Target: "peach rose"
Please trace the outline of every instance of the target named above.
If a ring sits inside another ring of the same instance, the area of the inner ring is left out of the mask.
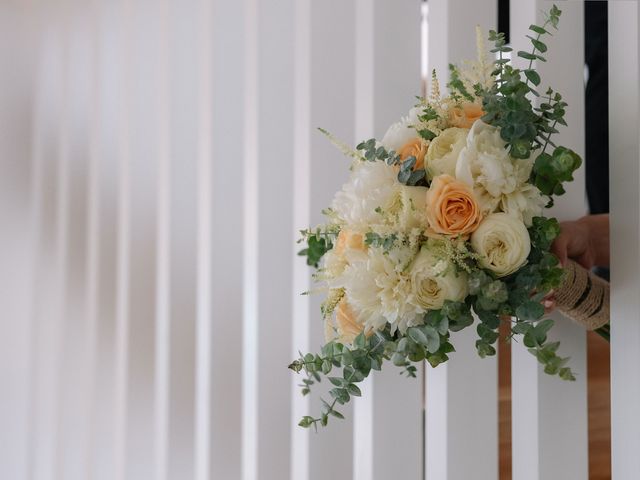
[[[436,234],[457,235],[468,235],[476,229],[482,219],[482,213],[471,189],[468,185],[455,179],[451,176],[444,174],[435,177],[427,193],[427,207],[426,214],[431,228]]]
[[[340,231],[340,232],[337,238],[335,248],[335,252],[338,256],[342,256],[347,249],[351,249],[363,251],[367,249],[362,235],[345,229]]]
[[[449,119],[452,126],[462,128],[471,128],[475,121],[481,118],[485,114],[480,105],[473,103],[465,103],[460,107],[456,107],[451,110]]]
[[[356,314],[345,299],[341,300],[336,309],[335,323],[337,334],[337,340],[343,343],[352,343],[356,336],[360,334],[364,329],[364,325],[358,321]],[[369,335],[374,332],[370,331],[366,333]]]
[[[402,161],[406,160],[408,157],[413,156],[417,159],[413,170],[424,169],[424,161],[428,148],[428,143],[418,137],[410,140],[401,147],[397,153],[400,157]]]

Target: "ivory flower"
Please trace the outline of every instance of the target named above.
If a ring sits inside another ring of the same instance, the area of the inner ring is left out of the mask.
[[[357,312],[358,322],[363,324],[367,331],[383,329],[388,322],[392,331],[399,329],[402,333],[410,326],[421,323],[420,309],[410,301],[412,294],[411,283],[406,271],[414,257],[415,251],[408,247],[399,245],[387,252],[380,248],[369,248],[366,253],[353,251],[349,257],[349,263],[340,279],[336,284],[336,288],[344,288],[347,300],[353,311]]]
[[[388,150],[393,150],[399,153],[401,148],[406,145],[409,141],[413,140],[419,137],[415,129],[413,126],[419,123],[418,117],[422,110],[418,107],[414,107],[409,112],[408,116],[403,118],[399,121],[390,126],[381,141],[382,145]]]
[[[500,135],[500,130],[479,120],[475,122],[467,137],[467,145],[460,153],[456,167],[456,178],[473,187],[483,212],[489,213],[500,210],[524,221],[527,226],[531,224],[532,217],[541,214],[543,208],[547,202],[540,192],[528,182],[533,164],[533,159],[515,159],[510,156],[506,148],[506,144]]]
[[[376,161],[372,162],[360,162],[355,164],[349,180],[335,196],[331,207],[340,220],[353,227],[360,227],[361,230],[365,230],[372,224],[378,223],[381,219],[376,211],[377,208],[388,209],[396,199],[398,186],[397,173],[394,168],[383,162]]]
[[[475,230],[482,218],[481,211],[470,187],[448,175],[440,175],[434,178],[426,196],[427,208],[427,218],[431,229],[437,234],[454,235],[467,235]]]
[[[439,175],[444,174],[455,176],[456,165],[460,152],[466,145],[466,141],[469,130],[464,128],[459,128],[453,127],[444,130],[434,139],[430,143],[425,160],[426,168],[429,178],[433,178]]]
[[[468,293],[467,275],[463,272],[456,272],[454,268],[447,260],[438,258],[427,248],[423,247],[413,262],[410,270],[412,294],[412,302],[423,311],[440,309],[446,300],[455,301],[463,301]]]
[[[474,251],[480,255],[478,262],[482,267],[492,271],[499,277],[506,276],[516,271],[525,264],[531,248],[529,234],[522,221],[505,213],[495,213],[486,217],[471,236],[471,244]]]

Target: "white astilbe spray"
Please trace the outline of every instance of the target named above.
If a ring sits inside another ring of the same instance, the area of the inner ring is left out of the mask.
[[[461,81],[468,92],[473,95],[475,91],[474,85],[478,84],[485,89],[490,89],[496,80],[492,74],[496,66],[488,58],[486,44],[484,40],[484,35],[482,29],[476,25],[476,46],[477,56],[476,60],[464,60],[461,67],[457,69]]]

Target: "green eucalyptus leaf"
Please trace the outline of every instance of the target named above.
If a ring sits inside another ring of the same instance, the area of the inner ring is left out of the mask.
[[[540,84],[541,80],[540,76],[535,70],[531,69],[525,69],[524,73],[526,77],[533,85],[537,86]]]

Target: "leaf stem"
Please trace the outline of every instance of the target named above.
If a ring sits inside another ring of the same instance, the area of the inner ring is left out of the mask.
[[[527,70],[531,69],[533,65],[533,59],[532,57],[529,61],[529,66],[528,64]],[[546,30],[547,25],[550,23],[550,19],[547,19],[544,24],[542,28]],[[535,53],[537,49],[534,42],[531,54],[531,55],[535,55]],[[537,33],[536,42],[540,41],[540,40],[542,33]],[[529,78],[527,78],[525,84],[527,86],[529,86],[529,82],[530,82]]]

